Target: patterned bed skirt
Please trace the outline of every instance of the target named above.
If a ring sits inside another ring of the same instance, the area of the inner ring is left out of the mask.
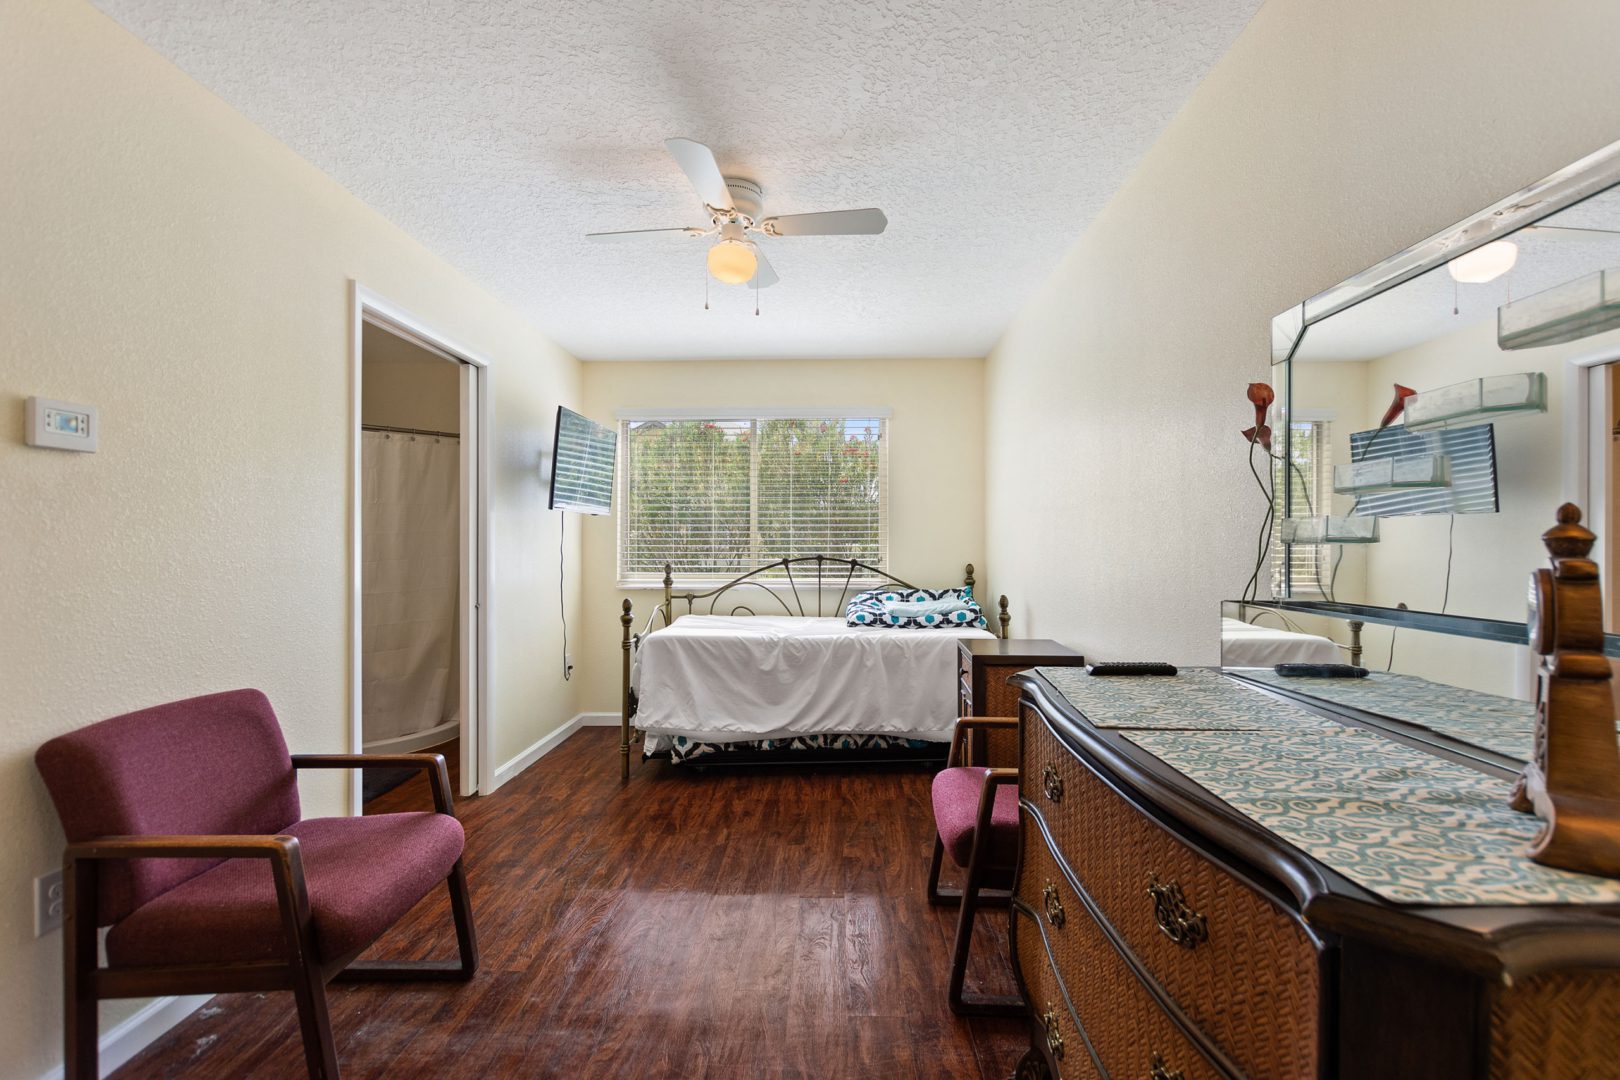
[[[721,743],[702,742],[679,736],[672,738],[668,756],[672,763],[722,764],[731,761],[793,761],[801,753],[836,761],[846,754],[854,758],[910,761],[939,759],[942,763],[948,749],[947,743],[876,734],[815,734],[783,738]]]

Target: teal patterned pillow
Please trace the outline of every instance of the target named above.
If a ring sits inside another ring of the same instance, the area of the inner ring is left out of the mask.
[[[987,628],[988,624],[970,590],[965,588],[951,588],[935,590],[893,587],[866,591],[856,595],[846,607],[846,625],[908,629],[944,628],[953,626]],[[960,601],[964,605],[961,610],[910,615],[900,615],[890,610],[888,605],[940,601]]]

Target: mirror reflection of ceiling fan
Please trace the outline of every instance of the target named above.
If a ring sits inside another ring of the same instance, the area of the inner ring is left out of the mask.
[[[712,277],[726,284],[750,284],[759,289],[775,284],[779,279],[752,236],[758,234],[773,237],[820,235],[870,235],[882,233],[888,223],[881,209],[869,208],[761,217],[762,188],[751,180],[724,176],[708,146],[686,138],[670,138],[664,143],[695,189],[711,222],[707,227],[643,229],[587,233],[588,240],[605,241],[657,236],[718,237],[708,250],[707,267]]]

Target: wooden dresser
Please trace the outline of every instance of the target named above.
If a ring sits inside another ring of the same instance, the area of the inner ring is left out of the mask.
[[[1154,1080],[1329,1078],[1380,1080],[1464,1078],[1620,1077],[1620,910],[1612,906],[1424,906],[1386,902],[1263,828],[1120,734],[1094,725],[1045,679],[1033,672],[1019,675],[1021,850],[1011,922],[1012,954],[1031,1017],[1031,1047],[1017,1075]]]

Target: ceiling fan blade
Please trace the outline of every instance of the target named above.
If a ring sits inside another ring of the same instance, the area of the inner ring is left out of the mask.
[[[712,151],[702,143],[683,138],[671,138],[666,140],[665,145],[691,183],[705,205],[716,209],[731,210],[735,207],[731,196]]]
[[[679,234],[693,236],[703,236],[706,230],[692,227],[674,228],[644,229],[595,232],[585,234],[587,239],[599,242],[606,241],[617,241],[646,236],[669,235]]]
[[[758,244],[754,244],[754,250],[757,261],[755,276],[745,284],[750,287],[766,288],[778,283],[779,279]]]
[[[846,210],[788,215],[769,217],[760,222],[760,228],[769,235],[776,236],[880,234],[885,230],[887,220],[883,212],[876,208]]]

